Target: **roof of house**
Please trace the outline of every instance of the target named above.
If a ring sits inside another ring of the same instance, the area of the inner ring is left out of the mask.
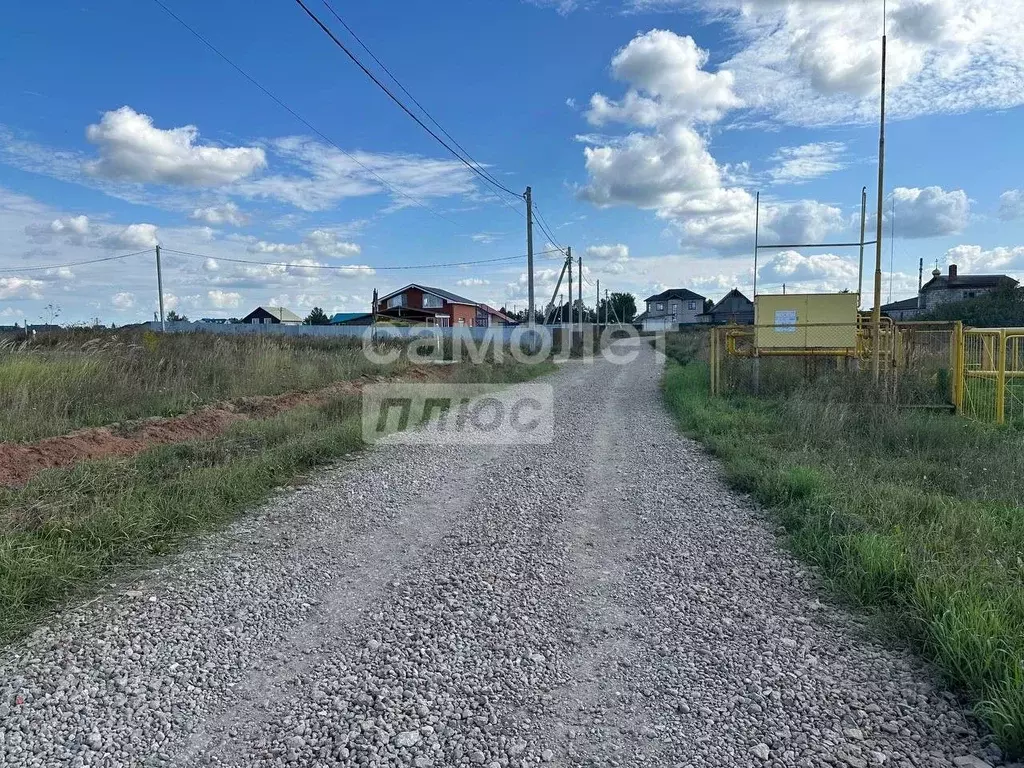
[[[370,313],[360,312],[340,312],[333,315],[330,320],[331,324],[337,324],[369,316]]]
[[[297,315],[288,309],[283,307],[270,307],[258,306],[253,312],[249,313],[250,315],[257,311],[262,310],[268,314],[281,322],[302,322],[302,318]]]
[[[670,298],[674,298],[684,300],[698,300],[702,301],[706,298],[688,289],[680,288],[668,289],[659,294],[647,298],[645,301],[649,302],[654,301],[664,301]]]
[[[482,303],[478,305],[490,314],[498,317],[504,321],[511,322],[516,322],[514,319],[505,313],[486,304]]]
[[[917,297],[914,297],[882,305],[879,309],[883,312],[888,311],[902,311],[914,309],[918,309],[919,305],[919,301]]]
[[[751,305],[751,312],[753,309],[753,303],[741,292],[735,287],[713,306],[709,314],[713,313],[721,307],[725,302],[731,298],[739,298]]]
[[[634,318],[633,323],[641,323],[647,319],[648,313],[645,311]]]
[[[478,303],[467,298],[443,289],[434,288],[420,284],[409,284],[402,288],[379,298],[378,301],[382,302],[411,288],[417,288],[423,291],[440,297],[452,303],[456,303],[472,305],[477,305]]]
[[[987,275],[958,275],[954,276],[944,275],[933,276],[921,289],[922,291],[939,289],[966,288],[987,288],[998,287],[1002,285],[1017,285],[1018,281],[1006,275],[989,274]]]

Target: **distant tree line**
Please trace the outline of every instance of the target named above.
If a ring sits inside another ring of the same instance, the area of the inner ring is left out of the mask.
[[[621,322],[631,323],[637,314],[636,300],[632,293],[617,293],[610,293],[608,300],[602,298],[598,306],[601,322],[614,322],[616,318]],[[594,323],[599,321],[594,308],[583,303],[582,310],[579,300],[573,300],[571,304],[567,301],[555,306],[553,311],[550,315],[552,324],[569,322],[571,305],[573,319],[577,322]],[[500,311],[522,324],[527,321],[527,310],[513,311],[503,306]],[[537,309],[538,323],[544,323],[549,314],[547,307],[538,304]]]

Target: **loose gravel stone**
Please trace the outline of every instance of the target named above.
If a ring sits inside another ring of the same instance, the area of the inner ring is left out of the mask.
[[[660,398],[660,359],[644,342],[631,364],[569,362],[548,378],[556,398],[555,440],[547,446],[380,446],[283,491],[236,524],[136,579],[111,585],[99,600],[72,608],[0,654],[0,766],[500,766],[752,766],[994,766],[989,742],[911,653],[877,643],[859,620],[829,602],[817,572],[789,556],[775,540],[776,524],[748,499],[727,489],[716,464],[701,447],[679,435]]]

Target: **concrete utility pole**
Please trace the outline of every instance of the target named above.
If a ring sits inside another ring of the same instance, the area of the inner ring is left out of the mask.
[[[533,247],[532,191],[531,187],[527,186],[525,192],[527,232],[528,288],[528,324],[533,325],[535,321],[534,286]]]
[[[165,326],[164,297],[162,286],[162,275],[160,254],[161,246],[155,245],[156,261],[156,267],[158,284],[159,316],[162,333],[166,330]]]
[[[874,280],[874,303],[872,315],[872,331],[873,351],[872,372],[875,383],[879,382],[881,370],[881,314],[880,310],[882,283],[882,253],[884,174],[885,90],[887,37],[883,32],[882,43],[881,91],[878,175],[876,237],[876,258]]]
[[[860,309],[862,302],[864,256],[865,235],[866,225],[867,197],[866,186],[862,188],[861,213],[860,236],[859,267],[858,288],[858,309]]]
[[[616,312],[612,306],[610,302],[608,289],[605,290],[606,308],[606,323],[609,310],[612,314],[616,324],[619,324],[619,320]]]
[[[583,276],[582,267],[582,258],[581,255],[578,259],[578,272],[579,282],[577,294],[578,294],[578,301],[579,323],[582,331],[582,327],[584,323],[582,295]],[[568,250],[571,259],[571,246]]]
[[[573,300],[573,266],[571,254],[567,255],[568,273],[568,294],[569,302],[568,321],[571,333],[573,322],[573,310],[572,306]]]
[[[600,310],[600,281],[598,278],[596,281],[596,291],[595,314],[595,323],[598,327],[601,325]]]

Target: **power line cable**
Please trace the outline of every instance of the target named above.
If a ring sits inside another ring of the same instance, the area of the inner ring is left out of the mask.
[[[451,135],[398,79],[389,69],[373,52],[335,10],[327,0],[321,0],[328,10],[350,35],[401,90],[421,111],[463,154],[486,174],[496,185],[501,183],[489,172]]]
[[[267,262],[182,251],[169,248],[162,248],[162,253],[171,253],[188,257],[253,265],[291,268],[333,270],[350,272],[365,269],[371,269],[379,271],[387,271],[469,266],[483,264],[515,261],[525,258],[525,255],[511,256],[488,259],[459,262],[407,265],[392,265],[380,266],[358,265],[335,265]],[[541,254],[555,252],[553,251],[542,251]]]
[[[1,268],[0,272],[6,273],[17,272],[30,272],[43,271],[113,261],[149,253],[153,253],[153,248],[132,253],[66,263],[42,266],[15,268]]]
[[[559,251],[565,254],[566,250],[562,247],[551,231],[549,226],[535,203],[533,206],[537,219],[537,223],[539,227],[547,236]]]
[[[160,0],[152,0],[164,11],[205,45],[283,109],[326,142],[342,153],[368,173],[391,192],[408,200],[438,217],[458,227],[459,224],[422,201],[396,187],[330,138],[285,103],[223,53],[201,34],[178,16]]]
[[[355,56],[319,18],[305,4],[302,0],[294,0],[302,9],[361,70],[411,118],[464,165],[489,184],[519,200],[520,194],[513,191],[491,178],[478,167],[469,161],[428,126],[372,72]]]

